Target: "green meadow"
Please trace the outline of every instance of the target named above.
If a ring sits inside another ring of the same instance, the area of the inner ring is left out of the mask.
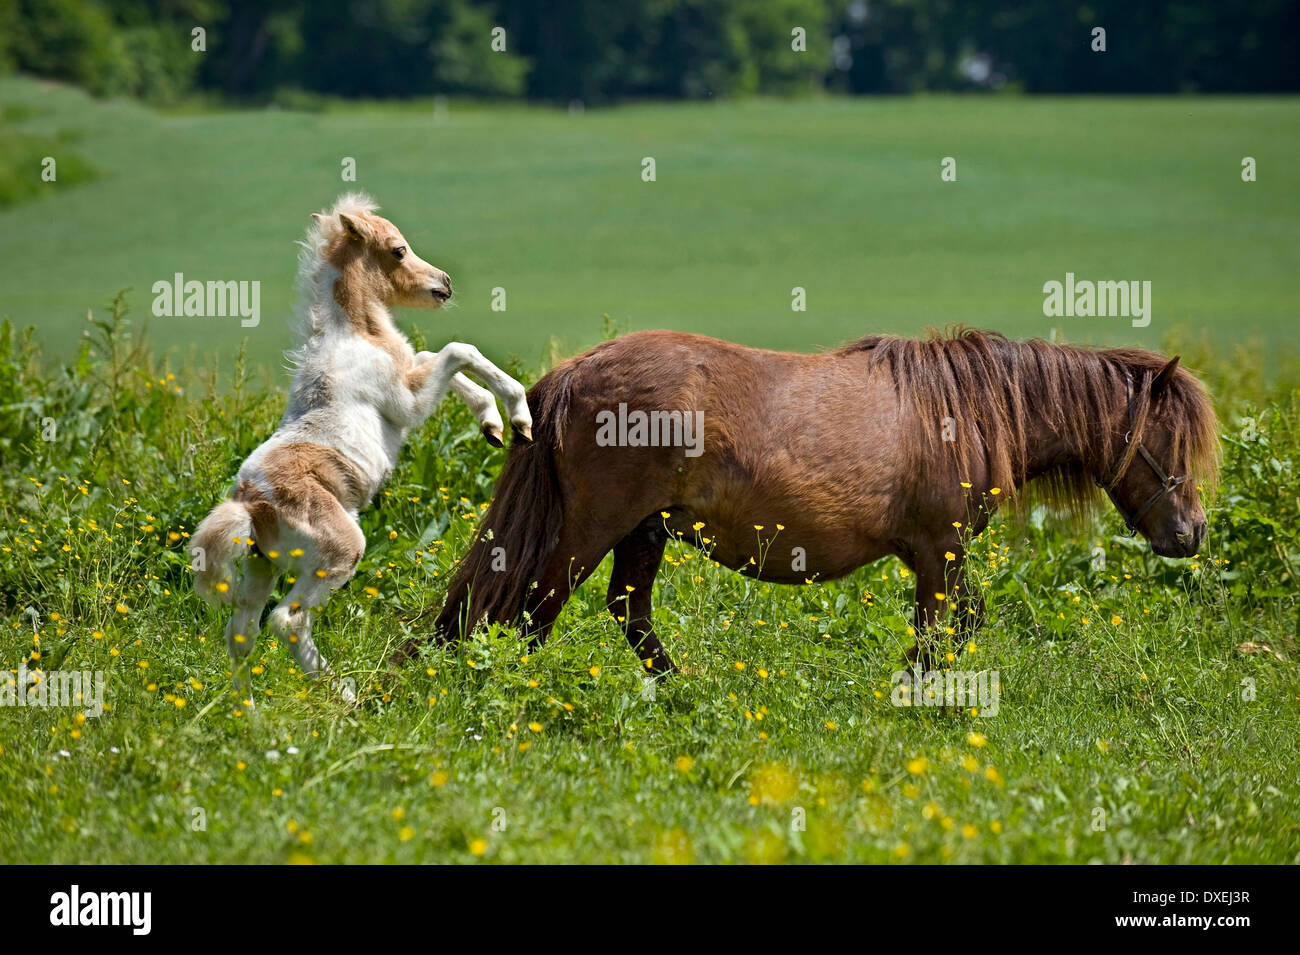
[[[881,330],[905,333],[960,322],[1023,336],[1058,334],[1072,341],[1157,345],[1166,331],[1180,326],[1224,345],[1254,335],[1267,345],[1290,333],[1297,317],[1294,277],[1300,264],[1300,105],[1293,99],[1039,99],[955,97],[633,106],[575,115],[553,109],[432,104],[331,107],[323,111],[155,112],[130,102],[96,102],[74,89],[13,78],[0,80],[0,140],[12,143],[3,177],[20,181],[25,202],[0,207],[0,312],[38,329],[52,356],[69,357],[87,312],[124,287],[135,315],[149,313],[154,282],[173,278],[260,281],[261,321],[249,330],[232,318],[157,318],[151,334],[160,349],[232,356],[244,337],[255,362],[276,368],[294,297],[296,246],[312,213],[349,187],[371,192],[423,256],[454,276],[457,308],[412,318],[432,341],[471,339],[496,361],[512,354],[531,364],[549,353],[551,338],[566,355],[596,342],[606,314],[621,328],[680,328],[766,347],[812,350]],[[1151,281],[1152,324],[1136,329],[1124,318],[1046,318],[1041,287],[1071,271],[1082,279]],[[57,159],[60,181],[41,183],[39,158]],[[1241,181],[1244,156],[1256,159],[1258,182]],[[956,182],[940,181],[942,158],[956,159]],[[790,309],[794,287],[806,289],[807,311]],[[342,181],[343,159],[355,159],[356,183]],[[646,157],[655,159],[655,182],[641,180]],[[491,309],[495,288],[505,289],[505,312]]]
[[[625,862],[1300,863],[1300,692],[1297,581],[1300,553],[1300,376],[1294,337],[1300,104],[1292,100],[955,98],[640,106],[578,114],[524,108],[347,106],[316,112],[156,112],[26,80],[0,80],[0,316],[0,599],[0,862]],[[1212,389],[1223,428],[1223,478],[1209,498],[1210,542],[1194,560],[1160,559],[1109,510],[1080,526],[1039,506],[1000,516],[971,547],[973,575],[989,601],[989,623],[957,665],[1000,675],[996,704],[962,709],[897,699],[892,682],[910,638],[912,577],[893,559],[798,589],[735,576],[685,541],[671,544],[656,587],[656,628],[684,672],[648,689],[620,631],[604,610],[608,563],[574,595],[546,647],[532,652],[512,630],[493,627],[395,668],[390,653],[428,622],[492,492],[505,452],[487,448],[464,407],[448,400],[403,451],[399,468],[362,521],[369,545],[358,573],[317,620],[317,643],[360,698],[352,707],[296,670],[288,650],[265,636],[255,649],[255,709],[231,695],[222,618],[193,594],[186,539],[246,456],[280,420],[296,246],[309,214],[338,194],[344,156],[420,253],[455,277],[458,308],[401,316],[419,345],[468,339],[530,383],[556,358],[628,328],[667,326],[807,351],[881,329],[908,333],[958,320],[1007,332],[1178,350]],[[243,330],[235,318],[148,318],[153,282],[186,278],[261,281],[261,325]],[[1066,276],[1153,282],[1153,320],[1045,318],[1041,286]],[[69,671],[103,675],[103,695],[23,708],[4,673],[37,675],[36,698]],[[40,159],[54,154],[60,180],[39,182]],[[1258,182],[1241,182],[1241,157],[1257,159]],[[944,156],[957,158],[957,182],[940,181]],[[790,310],[794,286],[807,289],[807,312]],[[642,158],[656,159],[656,182],[641,181]]]

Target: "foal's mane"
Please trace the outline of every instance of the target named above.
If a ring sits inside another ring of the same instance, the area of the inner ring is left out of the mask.
[[[297,281],[299,296],[296,306],[293,332],[294,348],[285,356],[296,366],[303,364],[307,342],[326,330],[333,301],[331,285],[335,276],[327,257],[328,250],[343,228],[337,216],[342,213],[354,216],[376,212],[379,207],[371,197],[363,193],[355,192],[342,195],[329,207],[321,210],[319,219],[312,218],[304,239],[297,242],[300,247]]]
[[[1093,477],[1115,466],[1128,467],[1145,429],[1155,423],[1172,433],[1171,460],[1161,462],[1169,473],[1190,475],[1202,485],[1213,485],[1218,474],[1218,425],[1209,397],[1197,378],[1179,366],[1157,401],[1151,400],[1151,383],[1168,359],[1156,353],[1134,348],[1086,349],[1036,339],[1014,343],[1001,334],[958,327],[944,333],[932,332],[923,340],[873,335],[838,349],[843,354],[870,352],[872,366],[889,368],[901,396],[914,404],[923,433],[917,445],[917,465],[938,480],[953,478],[953,461],[940,449],[947,447],[964,473],[983,458],[995,484],[1013,495],[1024,477],[1033,434],[1026,429],[1027,420],[1040,422],[1079,451],[1080,464],[1044,473],[1046,496],[1057,503],[1073,502],[1087,509],[1097,501]],[[1115,430],[1128,430],[1129,380],[1133,397],[1133,434],[1123,461],[1111,461]],[[942,441],[944,418],[952,418],[954,440]]]

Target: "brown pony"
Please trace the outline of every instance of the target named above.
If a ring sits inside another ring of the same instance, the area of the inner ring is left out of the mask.
[[[542,643],[566,600],[612,548],[615,557],[606,602],[636,651],[656,674],[675,668],[651,626],[652,586],[669,534],[708,543],[713,560],[753,577],[789,585],[837,577],[888,554],[897,555],[915,573],[917,646],[910,655],[927,668],[946,607],[963,641],[982,624],[983,599],[964,585],[965,542],[985,527],[992,511],[1030,481],[1042,481],[1053,498],[1089,505],[1095,482],[1105,490],[1131,530],[1142,532],[1158,555],[1191,556],[1205,539],[1207,522],[1195,485],[1217,475],[1217,422],[1203,386],[1177,362],[1137,348],[1088,350],[1036,340],[1017,343],[995,333],[962,330],[922,340],[872,336],[827,353],[810,355],[759,350],[692,334],[652,330],[609,341],[558,366],[529,392],[536,442],[512,447],[476,540],[455,571],[433,636],[453,642],[484,617],[507,624],[521,619],[535,643]]]

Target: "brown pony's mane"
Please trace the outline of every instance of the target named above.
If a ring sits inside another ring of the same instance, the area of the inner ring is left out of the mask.
[[[1159,424],[1172,434],[1171,459],[1162,463],[1170,473],[1191,475],[1201,486],[1213,486],[1218,476],[1218,423],[1209,398],[1200,382],[1180,365],[1157,401],[1151,399],[1151,382],[1169,359],[1154,352],[1133,348],[1085,349],[1036,339],[1015,343],[1002,334],[958,327],[920,339],[876,335],[842,346],[840,353],[870,352],[872,363],[886,366],[896,382],[899,394],[913,403],[924,433],[916,465],[936,478],[952,479],[952,459],[938,450],[945,445],[969,474],[972,464],[985,462],[994,484],[1013,496],[1025,477],[1031,438],[1025,425],[1031,421],[1045,425],[1079,452],[1079,464],[1039,475],[1046,497],[1055,503],[1075,503],[1087,510],[1098,500],[1093,477],[1114,468],[1127,468],[1148,425]],[[1113,461],[1115,428],[1128,429],[1128,380],[1132,381],[1134,432],[1123,460]],[[955,440],[942,441],[943,419],[953,419]]]

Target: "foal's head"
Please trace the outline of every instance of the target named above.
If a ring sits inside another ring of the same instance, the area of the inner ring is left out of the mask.
[[[341,274],[335,293],[343,304],[366,300],[375,301],[387,307],[400,306],[436,309],[451,297],[452,288],[449,276],[414,253],[400,231],[389,221],[362,204],[324,215],[312,214],[327,242],[325,257]]]
[[[1097,477],[1131,530],[1144,534],[1157,554],[1168,557],[1186,557],[1195,554],[1206,539],[1207,517],[1199,496],[1198,479],[1210,480],[1214,478],[1217,429],[1209,402],[1196,380],[1179,368],[1177,356],[1160,368],[1145,370],[1129,378],[1129,393],[1122,407],[1121,436],[1113,441],[1110,463]]]

